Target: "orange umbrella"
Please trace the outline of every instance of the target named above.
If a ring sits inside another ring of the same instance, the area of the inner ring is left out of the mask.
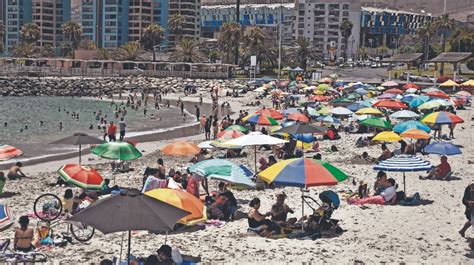
[[[310,96],[309,98],[310,100],[319,101],[328,101],[331,97],[320,95],[313,95],[315,96]]]
[[[400,101],[396,100],[381,100],[373,104],[373,106],[381,108],[396,109],[402,109],[407,108],[406,104]]]
[[[396,88],[392,88],[387,90],[383,93],[397,94],[401,94],[405,93],[401,90]]]
[[[194,155],[200,152],[200,148],[196,145],[185,141],[177,141],[179,142],[172,143],[167,145],[160,150],[163,153],[167,155],[179,156],[183,156]]]
[[[426,132],[422,130],[418,129],[411,129],[406,131],[399,135],[402,137],[416,139],[429,139],[430,137],[430,135]]]
[[[187,192],[177,189],[172,189],[161,188],[157,189],[154,189],[145,193],[145,195],[153,198],[191,213],[178,221],[180,223],[186,224],[190,225],[199,222],[207,220],[206,212],[206,208],[200,199]]]
[[[276,120],[280,120],[283,119],[284,116],[278,111],[273,109],[265,108],[257,111],[256,114],[260,114],[266,116],[268,116]]]
[[[218,138],[227,139],[234,139],[239,137],[243,135],[245,135],[241,132],[236,130],[222,130],[224,131],[220,131],[217,135]]]
[[[449,98],[449,94],[448,96],[445,92],[438,90],[432,90],[434,91],[429,91],[425,94],[431,97],[444,98]]]
[[[23,154],[23,153],[21,150],[9,145],[1,145],[0,143],[0,161],[6,160],[10,159],[14,157],[17,157]]]
[[[308,117],[301,113],[297,112],[295,113],[291,113],[293,114],[288,115],[288,120],[291,120],[305,122],[309,122],[309,121]]]
[[[409,88],[414,89],[420,89],[420,87],[418,85],[410,83],[406,84],[402,87],[405,89],[411,89]]]

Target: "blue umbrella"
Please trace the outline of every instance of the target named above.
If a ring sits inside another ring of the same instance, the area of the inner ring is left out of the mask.
[[[323,202],[330,203],[334,204],[335,208],[338,208],[340,204],[340,200],[338,195],[334,192],[329,190],[325,191],[323,191],[323,192],[319,194],[319,197]]]
[[[322,116],[317,118],[318,121],[322,121],[326,123],[340,124],[341,123],[340,120],[331,116]]]
[[[402,133],[410,129],[419,129],[424,131],[428,133],[431,131],[430,127],[417,121],[408,121],[397,124],[393,129],[393,131],[397,133]]]
[[[359,88],[355,90],[356,93],[360,95],[364,95],[368,94],[368,91],[363,88]]]
[[[404,97],[400,100],[403,102],[408,104],[414,99],[418,97],[418,95],[415,95],[412,94],[408,95],[402,96]]]
[[[411,102],[410,100],[409,107],[414,108],[418,107],[419,106],[428,101],[429,101],[429,97],[427,96],[421,96],[414,98]]]
[[[355,89],[362,88],[366,88],[367,86],[368,85],[359,82],[354,84],[353,83],[352,88]]]
[[[425,146],[424,150],[426,153],[444,155],[448,156],[462,154],[462,153],[459,147],[455,145],[448,142],[434,142],[430,144],[426,146]]]
[[[366,105],[361,104],[359,103],[356,103],[352,104],[346,107],[348,109],[354,112],[355,112],[360,109],[365,108],[366,108]]]
[[[315,141],[315,137],[311,134],[291,134],[292,138],[303,142],[306,143],[311,143]]]

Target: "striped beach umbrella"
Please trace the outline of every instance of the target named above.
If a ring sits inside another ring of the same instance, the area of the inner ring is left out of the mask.
[[[305,158],[294,158],[281,161],[271,166],[258,174],[258,177],[267,183],[272,183],[277,186],[309,187],[314,186],[335,185],[340,182],[345,180],[349,177],[344,172],[327,162]]]
[[[14,219],[8,207],[8,206],[0,204],[0,231],[2,231],[6,229],[12,225],[13,223],[13,219]]]
[[[422,130],[428,133],[431,131],[430,127],[429,127],[426,125],[417,121],[407,121],[397,124],[393,129],[393,131],[397,133],[402,133],[408,130],[413,129],[417,129]]]
[[[276,120],[280,120],[284,118],[283,114],[278,111],[274,109],[266,108],[262,109],[261,109],[255,112],[256,114],[260,114],[266,116],[268,116]]]
[[[227,127],[226,126],[225,130],[235,130],[239,131],[243,133],[247,133],[249,130],[249,129],[240,125],[231,125]]]
[[[429,114],[422,119],[421,122],[427,124],[452,124],[463,123],[464,121],[463,119],[456,115],[448,112],[435,112],[430,114]]]
[[[83,189],[94,190],[101,190],[105,185],[103,178],[95,169],[79,165],[80,164],[65,164],[59,168],[58,172],[61,178],[66,182],[74,185]]]
[[[13,146],[0,144],[0,161],[7,160],[12,158],[17,157],[23,154],[23,151],[14,147]]]
[[[429,171],[433,167],[430,162],[424,160],[420,157],[416,156],[400,155],[402,156],[397,156],[380,162],[374,166],[374,170],[386,171],[395,172],[403,172],[404,191],[406,194],[405,176],[405,172]]]
[[[259,114],[253,114],[255,115],[248,116],[243,118],[242,120],[252,123],[265,126],[271,126],[278,125],[278,122],[274,119],[268,116],[263,115]]]
[[[221,181],[253,187],[255,186],[247,172],[241,167],[229,161],[222,159],[211,159],[199,162],[189,167],[188,170],[191,172],[210,179],[216,179]]]

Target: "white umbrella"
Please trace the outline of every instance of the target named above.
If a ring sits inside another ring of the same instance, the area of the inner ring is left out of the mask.
[[[200,143],[197,146],[202,149],[214,149],[215,147],[211,145],[211,142],[213,141],[204,141]]]
[[[410,88],[405,91],[408,93],[416,93],[418,90],[414,88]]]
[[[416,118],[420,115],[412,111],[406,110],[400,110],[402,111],[398,111],[390,115],[391,118]]]
[[[399,84],[393,81],[389,81],[382,83],[381,86],[386,87],[391,87],[398,86]]]
[[[448,101],[444,99],[435,99],[428,102],[435,102],[439,103],[442,106],[451,106],[455,105],[453,103]]]
[[[338,115],[352,115],[353,113],[352,111],[344,107],[337,107],[332,109],[329,111],[333,114]]]

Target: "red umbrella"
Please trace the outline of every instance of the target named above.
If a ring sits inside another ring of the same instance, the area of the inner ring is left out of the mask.
[[[236,130],[224,130],[220,132],[217,135],[218,138],[229,139],[234,139],[239,137],[243,135],[245,135],[241,132]]]
[[[278,111],[273,109],[265,108],[257,111],[256,114],[261,114],[265,116],[268,116],[276,120],[280,120],[283,119],[284,116]]]
[[[438,83],[442,83],[447,81],[451,79],[453,77],[448,76],[444,75],[446,76],[442,76],[438,77],[437,82]]]
[[[405,93],[401,90],[397,88],[392,88],[387,90],[383,93],[397,94],[401,94]]]
[[[394,100],[381,100],[373,104],[373,106],[381,108],[396,109],[402,109],[407,108],[407,105],[404,103],[400,101]]]
[[[23,153],[21,150],[9,145],[4,145],[0,144],[0,161],[5,160],[22,155]]]
[[[420,87],[418,85],[410,83],[406,84],[402,87],[405,89],[411,89],[409,88],[414,89],[420,89]]]
[[[84,189],[90,189],[101,190],[105,184],[105,183],[102,177],[95,169],[83,166],[76,164],[68,164],[61,166],[58,172],[62,179],[67,182]]]
[[[301,113],[295,112],[297,113],[293,113],[289,115],[288,116],[288,120],[291,120],[305,122],[309,122],[309,121],[308,117]]]
[[[449,97],[449,95],[444,92],[440,90],[431,90],[433,91],[429,91],[425,94],[431,97],[444,98],[448,99]]]

